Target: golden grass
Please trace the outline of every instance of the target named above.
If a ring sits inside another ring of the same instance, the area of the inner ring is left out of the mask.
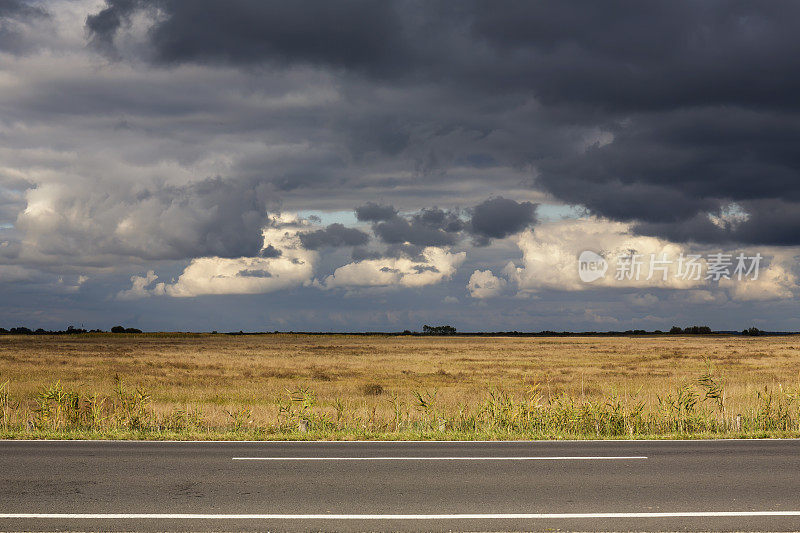
[[[415,393],[432,394],[441,413],[478,410],[492,390],[500,390],[516,398],[526,398],[536,386],[545,402],[566,395],[578,401],[602,402],[611,397],[634,398],[651,407],[684,384],[693,384],[710,368],[724,387],[726,411],[731,414],[753,408],[759,391],[800,391],[800,336],[767,337],[699,336],[513,338],[469,337],[318,336],[285,334],[250,336],[204,335],[93,335],[64,336],[0,336],[0,384],[9,379],[8,393],[23,406],[34,407],[37,393],[59,380],[65,389],[104,396],[113,394],[115,376],[120,376],[128,388],[141,388],[151,396],[151,406],[157,414],[197,408],[212,427],[229,424],[247,410],[247,423],[262,426],[277,423],[292,391],[309,390],[316,395],[315,409],[332,415],[343,407],[388,421],[397,409],[414,410]]]

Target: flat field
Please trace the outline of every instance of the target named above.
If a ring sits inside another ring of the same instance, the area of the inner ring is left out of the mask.
[[[64,336],[0,336],[0,427],[6,436],[74,435],[85,436],[146,435],[189,436],[226,434],[270,438],[311,436],[337,438],[430,436],[468,438],[537,436],[618,437],[666,435],[797,434],[800,417],[800,336],[762,337],[714,336],[554,337],[437,337],[268,334],[239,336],[200,334],[88,334]]]

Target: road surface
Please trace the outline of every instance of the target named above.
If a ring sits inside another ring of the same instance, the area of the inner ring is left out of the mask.
[[[800,531],[800,440],[766,440],[758,441],[428,442],[296,442],[194,442],[0,441],[0,530],[488,530],[743,530]]]

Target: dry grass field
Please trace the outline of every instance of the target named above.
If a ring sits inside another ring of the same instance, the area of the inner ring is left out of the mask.
[[[728,432],[738,429],[735,414],[744,415],[749,430],[796,432],[800,413],[797,400],[800,389],[800,337],[669,336],[647,337],[561,337],[545,338],[326,336],[280,334],[255,336],[138,334],[123,335],[89,334],[65,336],[0,336],[0,383],[5,399],[3,426],[6,435],[49,434],[73,430],[106,435],[121,428],[180,432],[261,431],[272,436],[296,432],[299,424],[316,435],[361,433],[369,435],[423,431],[492,434],[531,433],[532,413],[555,405],[572,406],[563,414],[549,414],[550,418],[572,417],[559,428],[557,420],[536,434],[558,435],[607,434],[597,420],[613,425],[614,409],[622,414],[621,426],[609,434],[659,433],[653,424],[640,427],[631,416],[673,416],[663,428],[691,433]],[[112,413],[127,401],[127,408],[142,410],[135,424]],[[783,422],[748,423],[758,417],[778,416]],[[68,403],[85,414],[68,415]],[[575,429],[576,419],[581,419],[586,431]],[[696,414],[707,422],[690,421]],[[764,413],[768,410],[786,410],[777,414]]]

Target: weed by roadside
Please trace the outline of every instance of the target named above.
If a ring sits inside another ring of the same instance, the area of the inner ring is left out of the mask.
[[[757,390],[746,409],[733,409],[729,406],[724,383],[710,368],[694,381],[682,384],[649,402],[637,393],[614,393],[605,398],[591,399],[581,396],[544,394],[538,385],[530,386],[525,395],[514,395],[499,389],[490,389],[482,400],[472,405],[447,406],[437,402],[437,390],[413,390],[410,398],[375,396],[373,401],[354,402],[337,399],[323,405],[310,388],[300,387],[288,391],[277,403],[277,411],[271,419],[255,418],[249,405],[236,405],[225,410],[228,417],[224,422],[210,422],[198,406],[187,406],[161,413],[152,407],[150,395],[140,388],[127,387],[122,379],[116,377],[113,395],[102,396],[92,392],[66,389],[59,380],[39,390],[32,403],[13,398],[13,382],[0,381],[0,436],[7,438],[140,438],[303,439],[307,438],[340,439],[366,438],[375,439],[421,438],[426,439],[548,439],[657,438],[661,437],[696,438],[795,436],[800,434],[800,391],[786,390],[781,386]]]

